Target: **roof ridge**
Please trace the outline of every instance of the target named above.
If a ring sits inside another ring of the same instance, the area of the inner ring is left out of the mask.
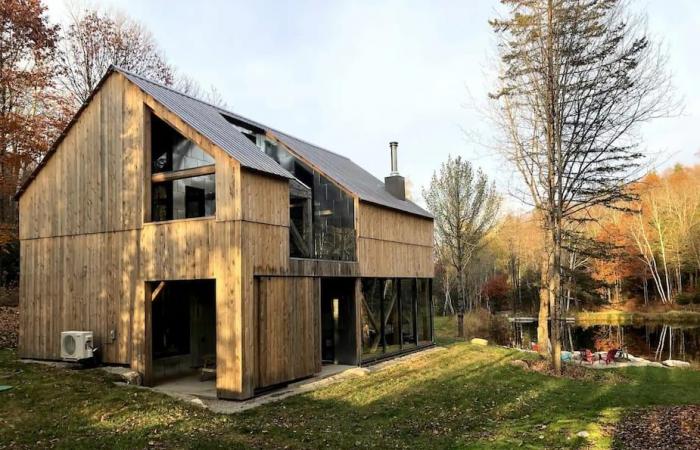
[[[318,145],[284,132],[272,127],[246,117],[232,111],[228,110],[196,97],[182,92],[172,87],[135,73],[116,65],[112,65],[111,68],[118,71],[140,79],[175,93],[204,104],[216,109],[221,113],[232,115],[241,120],[253,123],[262,128],[266,128],[274,132],[282,134],[326,152],[350,160],[349,157],[327,149]]]
[[[115,70],[128,75],[133,76],[147,82],[168,90],[179,95],[186,97],[212,107],[219,110],[232,114],[233,113],[211,103],[201,99],[193,96],[189,94],[184,93],[172,87],[130,71],[116,65],[110,66]]]
[[[151,90],[152,95],[158,95],[168,102],[176,102],[202,105],[201,109],[212,115],[218,115],[221,121],[218,125],[223,125],[228,117],[241,121],[265,130],[276,135],[281,140],[292,140],[293,148],[298,151],[305,147],[310,162],[322,165],[326,170],[330,170],[329,176],[352,192],[361,200],[380,205],[408,213],[426,217],[432,217],[430,213],[416,203],[410,200],[398,200],[381,187],[385,184],[370,172],[347,156],[331,151],[302,139],[283,132],[218,106],[179,91],[174,88],[152,80],[117,66],[112,65],[105,76],[114,71],[120,72],[143,89]],[[360,175],[357,181],[349,180],[344,174],[348,170],[356,175]],[[273,164],[288,176],[292,175],[276,163],[268,156],[262,152]],[[268,171],[268,169],[261,169],[254,165],[248,165],[254,169]],[[222,128],[212,132],[219,133],[226,133]],[[250,157],[243,154],[236,156],[229,151],[234,157]],[[176,95],[171,98],[165,91]],[[249,145],[249,140],[241,136]],[[231,130],[235,128],[229,124]]]

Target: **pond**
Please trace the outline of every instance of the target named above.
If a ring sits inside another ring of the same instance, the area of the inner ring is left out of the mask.
[[[700,325],[696,324],[683,325],[658,322],[646,322],[620,325],[601,323],[562,322],[562,350],[574,351],[589,349],[595,351],[604,351],[614,348],[624,347],[630,354],[654,361],[660,361],[671,359],[700,363]],[[500,344],[529,349],[537,340],[537,320],[516,320],[511,322],[509,341]]]

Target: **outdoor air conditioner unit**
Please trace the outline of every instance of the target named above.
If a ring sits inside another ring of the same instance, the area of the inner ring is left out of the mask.
[[[95,350],[93,343],[93,333],[90,331],[65,331],[61,333],[61,358],[65,361],[78,361],[92,358]]]

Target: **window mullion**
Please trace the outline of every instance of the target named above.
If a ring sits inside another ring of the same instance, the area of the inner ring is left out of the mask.
[[[160,172],[152,174],[151,179],[154,183],[194,177],[205,175],[214,174],[215,172],[215,164],[188,169],[184,169],[175,171],[164,172]]]

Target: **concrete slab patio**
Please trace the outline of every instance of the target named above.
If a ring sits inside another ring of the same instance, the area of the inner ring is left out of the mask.
[[[433,347],[366,367],[361,367],[345,365],[325,365],[320,373],[313,377],[298,381],[273,390],[246,401],[231,401],[217,399],[214,380],[201,382],[196,374],[164,382],[150,389],[210,410],[217,413],[232,414],[248,410],[269,403],[278,401],[292,396],[310,392],[353,377],[364,376],[372,372],[376,372],[412,359],[424,356],[437,351],[444,351],[445,347]]]

